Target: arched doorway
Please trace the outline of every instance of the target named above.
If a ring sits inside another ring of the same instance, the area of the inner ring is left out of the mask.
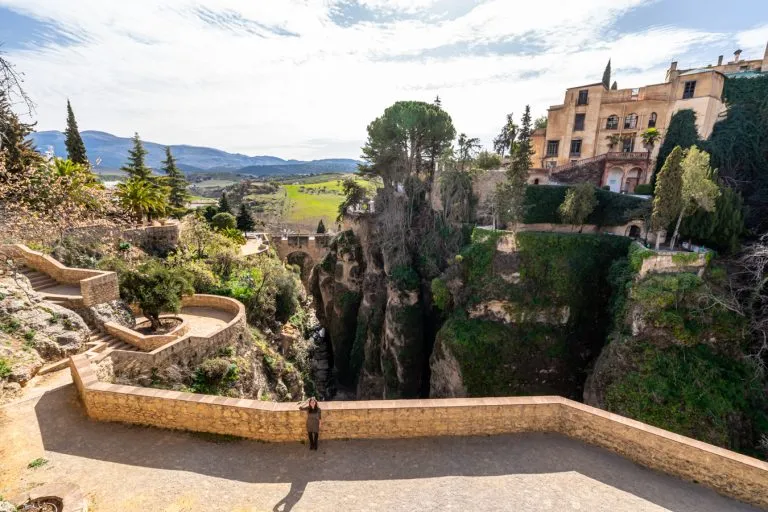
[[[621,191],[621,187],[623,175],[623,170],[620,168],[614,168],[609,171],[607,178],[606,184],[612,192],[617,192],[617,193]]]
[[[304,284],[307,284],[309,279],[310,274],[315,263],[313,259],[306,252],[300,251],[296,251],[289,254],[286,258],[286,263],[290,265],[295,265],[299,267],[301,279]]]
[[[628,229],[627,236],[628,236],[633,239],[637,239],[641,237],[642,233],[642,231],[640,227],[636,225],[631,225]]]
[[[632,168],[627,174],[625,181],[625,187],[624,189],[626,192],[631,194],[635,192],[635,188],[640,182],[640,177],[643,171],[639,168]]]

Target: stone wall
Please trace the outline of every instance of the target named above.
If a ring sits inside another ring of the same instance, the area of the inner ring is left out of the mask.
[[[508,397],[500,398],[362,401],[323,403],[323,439],[400,438],[457,435],[486,435],[525,432],[549,432],[561,434],[614,451],[647,467],[689,480],[699,481],[721,493],[759,506],[768,507],[768,463],[681,436],[629,419],[559,397]],[[305,415],[292,403],[274,403],[110,384],[98,381],[94,368],[84,355],[71,357],[70,366],[74,381],[89,417],[96,420],[125,422],[167,428],[231,435],[271,442],[298,441],[305,437]]]
[[[166,334],[158,335],[144,335],[134,330],[114,322],[105,322],[104,329],[109,334],[120,340],[125,342],[145,352],[150,352],[163,346],[187,334],[190,330],[190,326],[187,321],[184,321],[170,332]],[[161,318],[179,318],[172,315],[162,315]]]
[[[86,307],[119,299],[119,288],[117,274],[113,272],[74,268],[67,267],[50,256],[32,250],[21,244],[3,246],[1,251],[26,265],[48,275],[59,283],[80,285],[82,299],[75,301],[77,305]]]
[[[117,350],[110,352],[109,356],[112,360],[116,373],[131,372],[140,372],[173,364],[180,364],[190,365],[199,363],[219,350],[244,336],[247,326],[244,306],[239,301],[227,297],[199,294],[182,298],[182,306],[199,307],[207,307],[232,313],[233,317],[223,328],[206,336],[185,335],[170,341],[148,352],[141,352]]]
[[[706,268],[708,259],[706,253],[675,252],[659,254],[645,258],[638,273],[638,279],[641,279],[650,273],[664,273],[693,272],[697,273],[701,276]],[[697,257],[689,261],[685,258],[692,258]]]
[[[170,221],[163,225],[138,227],[126,230],[122,233],[122,237],[149,252],[156,253],[164,253],[177,249],[180,235],[180,224],[176,221]]]

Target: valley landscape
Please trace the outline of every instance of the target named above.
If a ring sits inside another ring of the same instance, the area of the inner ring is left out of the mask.
[[[523,102],[514,114],[495,106],[495,125],[479,130],[449,94],[391,100],[359,125],[359,157],[313,158],[319,134],[294,151],[304,159],[242,154],[206,146],[170,145],[79,128],[79,103],[68,99],[60,103],[61,130],[37,130],[24,52],[0,54],[0,444],[0,512],[23,510],[233,510],[607,510],[742,511],[768,508],[768,45],[762,57],[736,51],[732,60],[685,68],[675,59],[652,85],[619,89],[613,59],[575,83],[561,83],[546,109]],[[205,9],[194,19],[238,32],[239,41],[299,38],[283,26],[255,22],[248,14]],[[375,16],[356,29],[336,7],[329,12],[345,31],[379,25]],[[315,118],[303,109],[289,136],[293,137]],[[285,125],[276,123],[260,137],[286,136]],[[226,136],[244,141],[234,128]]]

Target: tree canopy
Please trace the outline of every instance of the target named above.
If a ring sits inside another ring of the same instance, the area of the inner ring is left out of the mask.
[[[189,281],[189,276],[180,268],[170,268],[156,260],[151,260],[135,269],[128,270],[120,274],[120,286],[121,298],[129,303],[136,303],[151,323],[152,330],[157,330],[160,326],[160,314],[166,312],[178,313],[181,308],[181,300],[184,295],[190,295],[194,293],[194,289]]]
[[[685,109],[677,112],[673,115],[658,154],[656,162],[656,167],[651,182],[655,190],[657,175],[665,163],[667,158],[676,147],[687,148],[698,144],[699,138],[696,126],[696,113],[691,109]]]
[[[176,165],[175,159],[172,154],[170,147],[166,147],[166,158],[163,162],[163,170],[166,175],[166,182],[169,188],[169,203],[176,208],[183,208],[186,204],[189,197],[187,190],[188,183],[184,175]]]
[[[513,114],[511,113],[507,115],[505,126],[504,124],[498,136],[493,141],[494,150],[502,159],[508,152],[512,154],[513,143],[517,137],[518,127],[514,121]]]
[[[712,179],[714,172],[710,166],[710,155],[694,146],[688,149],[681,165],[683,171],[681,193],[681,204],[677,222],[671,243],[671,248],[675,247],[679,234],[680,225],[684,217],[691,214],[698,208],[702,209],[708,212],[713,212],[716,205],[716,200],[719,195],[719,189]]]
[[[221,213],[232,213],[232,211],[227,194],[227,193],[223,191],[218,203],[218,211]]]
[[[564,223],[582,226],[586,220],[594,210],[598,203],[593,185],[589,183],[582,183],[570,188],[567,192],[565,199],[558,209],[560,216]]]
[[[243,232],[248,232],[253,231],[255,227],[255,223],[248,208],[243,201],[240,206],[236,220],[237,229]]]
[[[653,211],[651,219],[651,226],[657,233],[668,228],[678,215],[681,207],[682,177],[683,172],[682,163],[684,156],[683,148],[676,146],[667,158],[658,176],[658,180],[653,201]],[[658,234],[655,246],[659,247],[660,243]]]
[[[605,68],[602,79],[602,83],[607,90],[610,86],[611,82],[611,61],[610,58]]]

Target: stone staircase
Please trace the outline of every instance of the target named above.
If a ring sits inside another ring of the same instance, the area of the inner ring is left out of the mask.
[[[89,349],[85,352],[89,359],[99,361],[114,350],[134,351],[139,352],[138,348],[123,341],[90,325],[89,341],[86,345]]]
[[[28,278],[33,289],[38,292],[57,286],[59,283],[47,274],[38,271],[28,267],[24,266],[19,269],[19,273],[20,273]]]

